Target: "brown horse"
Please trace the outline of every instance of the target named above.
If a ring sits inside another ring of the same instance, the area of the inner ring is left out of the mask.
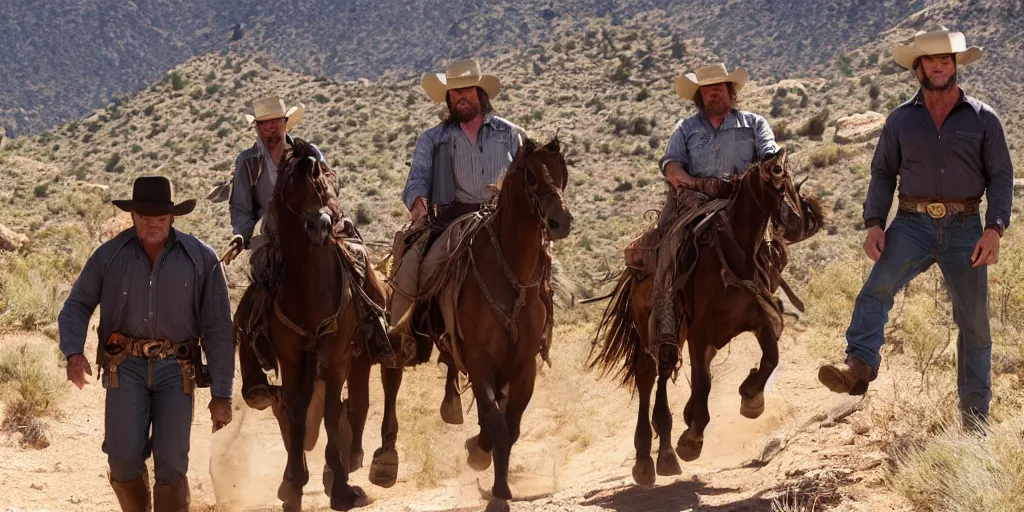
[[[342,387],[346,380],[363,382],[362,376],[349,375],[355,364],[357,351],[367,352],[370,348],[360,346],[366,339],[366,322],[361,312],[370,298],[364,297],[353,269],[352,258],[342,247],[340,230],[342,215],[329,181],[333,175],[311,145],[296,139],[292,156],[281,167],[269,210],[276,223],[282,259],[283,275],[274,300],[269,331],[282,382],[280,401],[274,408],[288,454],[288,461],[278,495],[287,511],[301,511],[302,489],[309,479],[304,450],[308,427],[318,430],[318,425],[307,425],[307,417],[316,381],[323,381],[323,418],[327,434],[325,484],[333,510],[349,510],[366,500],[363,490],[348,484],[348,470],[354,454],[348,453],[352,445],[350,422],[341,399]],[[371,289],[380,286],[374,279],[372,267],[365,271]]]
[[[401,330],[410,318],[427,318],[426,336],[440,340],[437,347],[467,375],[478,407],[479,434],[467,440],[468,464],[476,470],[485,470],[494,460],[495,476],[488,512],[509,510],[508,500],[512,498],[508,477],[510,451],[519,436],[522,416],[532,396],[537,370],[537,357],[549,335],[551,313],[549,241],[569,236],[572,220],[563,198],[568,172],[559,141],[555,139],[541,147],[527,138],[502,181],[493,212],[488,214],[428,281],[412,312],[394,330]]]
[[[636,454],[633,476],[638,485],[653,486],[656,475],[668,476],[682,473],[676,454],[688,462],[698,458],[702,450],[704,431],[710,420],[708,398],[711,388],[710,364],[716,353],[742,332],[753,332],[762,350],[762,359],[740,386],[742,416],[756,419],[764,410],[763,388],[779,361],[778,342],[783,326],[781,301],[773,295],[781,283],[780,273],[787,262],[785,240],[805,240],[820,228],[820,210],[816,202],[803,200],[787,169],[785,155],[780,154],[764,162],[755,164],[732,183],[732,194],[723,210],[708,215],[703,234],[678,251],[677,267],[694,269],[676,280],[673,292],[677,318],[682,318],[677,344],[650,345],[648,320],[652,306],[653,279],[628,271],[622,275],[597,332],[590,366],[620,374],[625,385],[635,385],[639,395],[638,420],[634,438]],[[666,382],[675,373],[684,341],[689,349],[692,391],[683,413],[687,427],[674,451],[671,445],[672,418],[667,397]],[[650,395],[656,379],[658,384],[654,407],[654,428],[660,439],[656,470],[651,455]],[[784,240],[765,241],[765,232],[770,229]]]

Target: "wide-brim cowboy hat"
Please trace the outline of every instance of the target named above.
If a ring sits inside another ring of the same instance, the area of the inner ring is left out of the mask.
[[[245,118],[249,126],[261,121],[266,121],[283,118],[287,118],[286,131],[290,131],[301,121],[304,111],[304,105],[301,103],[286,109],[285,102],[279,97],[273,96],[256,100],[252,104],[252,114],[245,114]]]
[[[912,44],[895,46],[893,52],[894,60],[897,64],[906,69],[912,69],[916,59],[925,56],[951,54],[955,55],[957,66],[967,65],[980,59],[982,55],[982,48],[974,46],[968,47],[963,32],[951,32],[943,30],[931,32],[918,32],[914,37]]]
[[[138,213],[144,216],[160,216],[169,214],[176,216],[186,215],[192,212],[196,204],[194,199],[187,200],[177,204],[173,201],[173,188],[169,180],[162,176],[143,176],[136,179],[133,185],[133,191],[131,200],[113,200],[112,204],[124,211]]]
[[[501,91],[501,84],[498,78],[492,75],[482,74],[479,63],[473,59],[453,61],[446,68],[445,73],[425,73],[422,78],[422,86],[432,101],[440,103],[446,101],[446,95],[449,90],[471,87],[480,87],[486,92],[489,98],[495,98]]]
[[[688,73],[675,79],[674,88],[678,95],[690,101],[695,101],[697,92],[700,87],[722,83],[733,83],[737,92],[749,81],[749,75],[746,69],[740,68],[730,73],[723,63],[698,68],[695,73]]]

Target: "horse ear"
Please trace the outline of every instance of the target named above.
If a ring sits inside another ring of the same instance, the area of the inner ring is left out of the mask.
[[[310,176],[314,179],[318,179],[320,174],[320,167],[319,162],[314,156],[309,156],[305,158],[310,161]]]
[[[556,152],[561,152],[561,143],[558,137],[558,134],[556,133],[555,137],[549,142],[545,145],[545,149]]]
[[[536,150],[536,142],[524,135],[522,137],[522,148],[526,154],[531,153]]]

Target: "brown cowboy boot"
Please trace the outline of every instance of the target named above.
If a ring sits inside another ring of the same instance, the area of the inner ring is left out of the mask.
[[[109,481],[114,491],[120,505],[122,512],[152,512],[152,506],[150,496],[150,483],[147,469],[143,469],[143,473],[137,478],[129,482],[117,482],[108,476]]]
[[[679,325],[676,317],[672,294],[670,293],[658,293],[656,290],[651,315],[651,330],[656,347],[662,343],[679,343]]]
[[[187,476],[169,484],[159,484],[154,486],[154,512],[188,512],[190,503],[190,492]]]
[[[845,362],[845,368],[841,369],[834,365],[824,365],[819,368],[818,380],[833,392],[854,395],[862,395],[866,393],[869,382],[873,380],[873,371],[867,363],[855,356],[848,356]]]

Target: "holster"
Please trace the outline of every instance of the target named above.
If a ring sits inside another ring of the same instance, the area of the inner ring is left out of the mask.
[[[115,336],[111,336],[111,340],[100,349],[101,355],[102,356],[98,366],[101,373],[101,382],[104,389],[111,389],[119,387],[119,378],[118,367],[127,357],[129,353],[126,347],[120,343],[112,342]]]

